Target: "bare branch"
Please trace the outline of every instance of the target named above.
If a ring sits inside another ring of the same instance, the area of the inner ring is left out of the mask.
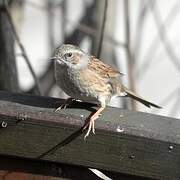
[[[142,2],[139,7],[140,8],[139,13],[137,19],[136,28],[135,33],[136,31],[135,39],[133,54],[134,59],[138,59],[140,51],[141,51],[142,37],[143,37],[142,34],[144,26],[145,19],[146,19],[149,8],[148,7],[149,2],[148,4],[146,1],[142,1]]]
[[[69,37],[72,40],[71,37],[75,35],[73,34],[79,33],[79,31],[81,31],[85,33],[87,35],[95,36],[96,38],[97,32],[98,31],[93,28],[92,29],[92,25],[89,25],[90,22],[86,19],[92,19],[92,16],[89,16],[90,10],[89,10],[90,8],[92,12],[94,7],[90,6],[91,7],[87,7],[85,11],[86,12],[82,19],[81,19],[79,23],[77,21],[76,24],[77,24],[76,28],[72,34]],[[104,34],[104,40],[109,42],[116,46],[123,47],[121,48],[126,48],[126,43],[118,41],[115,39],[110,35],[106,34],[105,36]],[[28,5],[32,6],[34,8],[39,9],[37,10],[47,11],[47,7],[44,6],[27,0],[25,0]],[[69,23],[74,23],[74,21],[69,19],[65,15],[64,19]],[[63,4],[58,4],[59,6],[55,6],[54,8],[59,7],[60,5],[61,8]],[[69,42],[68,38],[67,36],[67,42]],[[74,41],[70,41],[73,42],[75,42]]]
[[[14,48],[14,39],[11,27],[9,21],[8,23],[8,18],[6,12],[4,8],[4,5],[0,6],[0,89],[2,90],[14,92],[19,92],[20,89],[19,88],[18,75],[16,66],[16,62]]]
[[[97,53],[97,58],[100,58],[101,53],[102,49],[102,45],[104,36],[105,26],[107,14],[108,2],[107,0],[103,0],[105,1],[104,8],[103,16],[102,25],[100,31],[100,36],[98,48]]]
[[[9,8],[7,4],[5,4],[5,10],[10,24],[12,31],[14,37],[16,41],[22,52],[22,55],[25,60],[32,75],[34,79],[36,87],[36,90],[38,94],[41,94],[39,83],[39,82],[38,78],[37,78],[35,73],[31,65],[30,61],[28,57],[25,49],[22,43],[21,42],[19,37],[14,26],[12,18],[10,13]]]
[[[134,63],[135,63],[132,55],[130,43],[131,43],[130,40],[130,19],[129,0],[124,0],[124,15],[125,21],[124,19],[125,23],[125,34],[127,46],[126,51],[127,58],[127,62],[129,77],[129,82],[131,90],[134,90],[132,91],[136,92],[135,84],[134,73]],[[136,109],[136,106],[135,101],[131,100],[131,105],[133,109]]]
[[[53,12],[54,8],[54,4],[55,2],[51,0],[46,0],[47,8],[47,22],[48,26],[47,24],[48,34],[48,44],[49,54],[51,55],[54,50],[55,46],[54,31],[54,23],[55,25],[54,18],[54,14]]]
[[[156,5],[151,5],[150,8],[151,6],[152,14],[153,14],[156,25],[158,28],[159,30],[162,25],[162,27],[163,31],[162,29],[161,33],[159,33],[160,39],[162,42],[168,56],[171,61],[180,72],[180,63],[179,58],[174,51],[171,45],[170,40],[169,40],[166,32],[166,28],[162,22],[162,20],[160,16],[159,10],[158,10]]]
[[[155,53],[157,50],[159,45],[159,41],[156,40],[160,37],[161,41],[162,41],[164,46],[164,41],[162,36],[166,36],[166,33],[165,28],[168,26],[172,26],[172,23],[175,22],[175,17],[180,13],[179,8],[180,10],[180,4],[178,0],[176,2],[167,16],[167,17],[163,23],[161,19],[158,17],[159,20],[156,20],[156,25],[158,29],[158,34],[157,34],[149,47],[149,48],[145,56],[144,57],[145,62],[142,64],[141,68],[142,69],[137,71],[137,75],[139,78],[143,78],[145,76],[140,76],[140,74],[143,74],[147,72],[147,70],[152,62],[153,58],[153,56],[157,53]],[[175,53],[170,50],[170,53],[166,52],[168,53],[168,56],[172,56],[171,55],[174,57],[175,56],[175,63],[176,63],[180,64],[176,61],[177,59],[176,55],[172,55]],[[158,12],[158,10],[156,6],[156,15]],[[165,37],[166,45],[167,43],[167,38]],[[165,49],[167,48],[168,50],[168,47],[165,47]],[[153,6],[153,4],[149,5],[152,6]],[[160,24],[157,23],[159,22]],[[177,66],[179,67],[179,65]],[[179,68],[177,69],[179,70]]]

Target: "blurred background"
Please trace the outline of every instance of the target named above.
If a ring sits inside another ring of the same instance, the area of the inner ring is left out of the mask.
[[[139,104],[131,103],[127,98],[116,98],[111,102],[111,106],[126,108],[168,116],[179,118],[180,114],[180,55],[179,51],[180,43],[179,37],[180,21],[180,2],[177,0],[167,1],[169,0],[137,0],[133,1],[127,0],[110,0],[106,1],[86,0],[12,0],[10,2],[9,9],[17,35],[19,36],[19,40],[25,51],[30,63],[39,83],[41,95],[59,97],[65,98],[65,95],[55,83],[53,68],[53,64],[48,59],[53,56],[54,51],[56,47],[64,43],[71,43],[79,46],[85,51],[100,57],[101,60],[115,67],[125,74],[121,80],[131,89],[143,97],[163,107],[163,109],[149,109]],[[15,47],[15,61],[18,76],[17,80],[19,87],[18,91],[30,93],[38,93],[37,87],[35,81],[24,57],[24,53],[16,41],[12,37]],[[101,45],[101,37],[103,38]]]
[[[121,72],[125,74],[122,78],[123,83],[132,90],[143,97],[163,107],[163,109],[149,109],[142,105],[137,104],[126,98],[117,98],[112,100],[110,106],[125,108],[167,116],[178,118],[180,117],[180,35],[180,0],[113,0],[61,0],[11,0],[7,3],[4,11],[4,7],[0,9],[0,89],[9,91],[35,94],[47,96],[66,98],[66,96],[55,83],[53,63],[48,59],[53,56],[55,48],[64,43],[71,43],[79,46],[85,51],[98,57],[103,61],[117,68]],[[15,177],[9,172],[2,175],[5,177]],[[41,178],[33,175],[32,179],[39,179]],[[29,179],[25,177],[21,179]]]

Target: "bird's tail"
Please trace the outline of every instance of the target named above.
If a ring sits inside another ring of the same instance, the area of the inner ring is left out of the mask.
[[[133,92],[129,90],[129,89],[124,86],[123,87],[123,91],[125,92],[127,97],[130,97],[140,102],[146,106],[149,107],[153,106],[151,107],[161,108],[161,107],[157,105],[146,100],[138,95],[137,95]]]

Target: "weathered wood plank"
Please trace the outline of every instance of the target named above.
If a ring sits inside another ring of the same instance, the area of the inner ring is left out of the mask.
[[[10,156],[0,156],[0,170],[7,170],[8,168],[9,173],[14,172],[12,171],[31,173],[41,175],[57,177],[73,179],[98,180],[100,180],[100,178],[90,171],[87,167],[71,165],[41,160],[29,159],[22,158]],[[121,178],[124,180],[150,180],[152,179],[129,175],[112,172],[107,171],[103,171],[101,170],[105,175],[113,179],[113,180]]]
[[[37,174],[42,174],[48,176],[59,177],[64,178],[77,179],[98,180],[97,176],[94,174],[88,169],[84,167],[80,167],[68,165],[52,162],[35,160],[31,159],[26,159],[9,156],[0,156],[0,169],[3,170],[9,170],[9,172],[15,171],[20,172],[18,171],[23,172]]]
[[[69,108],[56,113],[53,111],[55,107],[55,103],[57,99],[53,98],[33,96],[17,94],[10,94],[6,92],[0,92],[0,122],[4,121],[8,124],[6,128],[0,129],[0,154],[5,155],[11,155],[26,158],[36,159],[44,153],[58,144],[63,145],[58,147],[55,151],[45,155],[41,159],[51,162],[70,164],[96,168],[134,175],[142,176],[160,179],[180,179],[180,173],[179,169],[180,159],[180,120],[176,119],[139,112],[132,111],[115,108],[107,108],[96,122],[96,135],[90,135],[84,142],[82,134],[69,143],[61,143],[64,139],[76,133],[82,127],[85,120],[91,113],[95,107],[89,105],[84,103],[75,103]],[[119,128],[123,128],[125,132],[119,132]]]

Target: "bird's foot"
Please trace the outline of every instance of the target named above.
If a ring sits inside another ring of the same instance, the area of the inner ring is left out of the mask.
[[[90,118],[88,122],[87,121],[83,128],[83,131],[87,129],[87,133],[85,134],[84,138],[85,140],[87,136],[88,137],[92,129],[92,133],[95,134],[95,120],[98,119],[101,114],[101,113],[104,109],[106,107],[100,107]]]
[[[92,130],[93,135],[94,133],[95,135],[95,120],[99,118],[100,114],[96,114],[96,115],[91,117],[89,121],[90,122],[86,122],[88,123],[84,126],[83,130],[87,129],[87,131],[84,137],[84,141],[86,138],[86,136],[87,138]]]
[[[68,106],[72,103],[74,99],[73,98],[69,98],[67,99],[66,99],[64,103],[59,107],[56,109],[55,108],[55,112],[56,112],[62,109],[66,109],[67,107]]]
[[[92,133],[95,134],[95,122],[96,121],[92,120],[91,121],[90,120],[88,124],[88,128],[87,132],[84,137],[84,141],[86,138],[87,137],[88,137],[92,129]]]

